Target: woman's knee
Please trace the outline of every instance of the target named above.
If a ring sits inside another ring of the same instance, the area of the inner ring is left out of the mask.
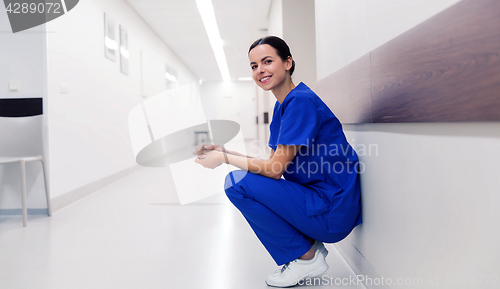
[[[228,197],[234,197],[240,199],[243,197],[244,191],[242,188],[243,179],[248,172],[247,171],[239,170],[235,170],[226,175],[224,187],[225,192]]]
[[[226,175],[224,187],[225,190],[236,185],[242,181],[245,176],[248,172],[247,171],[239,170],[234,170],[236,171],[232,171]]]

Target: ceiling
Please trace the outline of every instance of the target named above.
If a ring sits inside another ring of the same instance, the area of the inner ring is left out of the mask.
[[[180,58],[198,78],[204,81],[222,81],[222,77],[220,72],[200,15],[197,8],[195,0],[126,0],[144,20]],[[247,77],[251,76],[247,55],[248,48],[255,40],[267,34],[268,17],[271,0],[212,0],[217,21],[229,69],[231,79],[235,80],[239,77]]]

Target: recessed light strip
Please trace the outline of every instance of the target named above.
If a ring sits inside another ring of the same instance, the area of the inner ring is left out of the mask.
[[[222,76],[224,81],[230,81],[229,71],[224,51],[222,42],[216,20],[212,2],[211,0],[196,0],[197,7],[202,19],[207,33],[219,67]]]

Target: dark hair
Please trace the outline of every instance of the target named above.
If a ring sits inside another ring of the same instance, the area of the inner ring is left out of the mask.
[[[295,62],[292,57],[289,47],[286,43],[285,41],[278,37],[274,36],[266,36],[255,41],[250,47],[248,53],[254,48],[259,45],[266,44],[267,44],[273,47],[276,51],[278,56],[284,61],[285,61],[289,58],[288,57],[292,58],[292,66],[289,71],[290,72],[290,76],[292,75],[295,67]]]

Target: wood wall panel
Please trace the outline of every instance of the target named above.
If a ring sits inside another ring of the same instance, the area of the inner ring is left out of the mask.
[[[336,72],[324,78],[315,85],[317,93],[333,112],[342,123],[349,123],[372,122],[371,107],[370,64],[370,55],[366,54],[350,64]]]
[[[343,123],[384,122],[444,122],[467,121],[500,121],[500,0],[463,0],[381,46],[356,61],[318,82],[316,88],[322,98],[338,116]],[[370,58],[369,72],[359,72],[359,65]],[[363,86],[370,82],[371,94],[360,90],[359,85]],[[366,94],[371,96],[370,106],[366,105]],[[371,119],[365,116],[371,115]]]
[[[459,3],[372,51],[372,88],[373,122],[474,121],[500,120],[500,0],[466,0]]]

